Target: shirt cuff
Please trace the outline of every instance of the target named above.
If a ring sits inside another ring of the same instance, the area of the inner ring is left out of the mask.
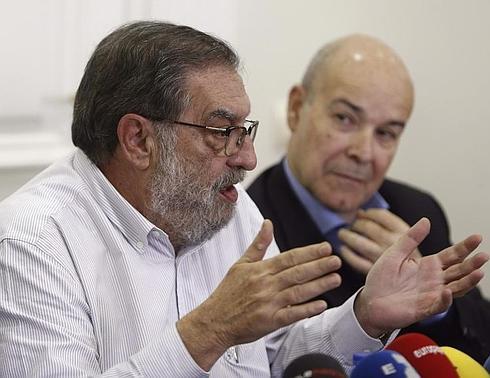
[[[434,315],[420,321],[419,322],[420,325],[424,326],[428,326],[441,320],[444,319],[450,310],[450,307],[449,309],[445,311]]]
[[[400,330],[395,330],[389,335],[385,335],[383,340],[369,336],[360,325],[354,313],[354,302],[361,289],[353,295],[341,306],[334,309],[332,309],[339,312],[336,317],[337,321],[335,325],[330,325],[331,331],[331,338],[339,353],[345,357],[350,362],[352,362],[352,357],[354,353],[367,352],[372,352],[377,351],[383,348],[385,344],[391,342],[397,335]]]

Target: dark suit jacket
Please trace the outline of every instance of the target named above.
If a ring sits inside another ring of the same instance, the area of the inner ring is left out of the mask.
[[[259,208],[264,216],[273,222],[275,239],[281,251],[297,247],[324,241],[325,239],[291,188],[285,174],[281,163],[266,170],[248,187],[248,192]],[[456,299],[448,314],[444,319],[429,325],[416,324],[402,331],[423,333],[435,340],[441,346],[445,345],[454,347],[470,355],[482,364],[490,353],[490,303],[483,298],[478,290],[474,289],[463,297]],[[423,216],[430,219],[432,227],[430,233],[419,247],[420,252],[425,255],[440,251],[451,244],[448,223],[441,207],[431,195],[404,184],[385,179],[379,191],[390,207],[390,211],[402,218],[407,224],[412,225]],[[320,297],[328,302],[329,307],[339,306],[364,284],[365,277],[345,263],[339,270],[342,280],[341,286],[324,294]]]

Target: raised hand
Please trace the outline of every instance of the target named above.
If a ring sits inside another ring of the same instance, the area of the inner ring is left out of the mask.
[[[402,328],[428,317],[446,310],[452,302],[452,297],[462,295],[474,287],[482,279],[484,274],[480,269],[488,260],[489,256],[484,253],[479,253],[469,257],[470,253],[474,251],[481,242],[481,237],[473,235],[458,243],[436,254],[419,258],[412,258],[411,255],[430,230],[430,222],[424,217],[407,231],[398,241],[385,251],[372,267],[367,276],[365,286],[357,298],[355,305],[355,312],[361,325],[368,334],[375,337],[397,328]]]
[[[353,223],[350,228],[341,229],[338,234],[339,239],[343,244],[340,249],[340,254],[344,261],[363,274],[367,274],[373,265],[382,253],[402,236],[410,227],[406,222],[396,215],[385,209],[370,209],[368,210],[359,210],[356,219]],[[412,254],[413,258],[422,256],[416,248]]]
[[[270,259],[263,260],[265,253],[273,238],[272,223],[266,220],[254,241],[244,254],[230,269],[221,283],[206,301],[177,322],[177,329],[186,347],[196,361],[203,369],[208,370],[227,348],[234,345],[255,341],[269,333],[301,319],[313,316],[325,310],[326,303],[320,300],[307,302],[311,299],[324,292],[340,285],[340,276],[333,272],[340,267],[342,261],[336,256],[331,256],[331,247],[327,242],[294,249],[280,254]]]

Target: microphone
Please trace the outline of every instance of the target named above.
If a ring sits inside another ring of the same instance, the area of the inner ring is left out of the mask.
[[[390,350],[383,350],[371,354],[361,359],[351,372],[350,378],[378,378],[382,377],[397,378],[420,378],[420,376],[409,362],[398,352]]]
[[[354,367],[355,366],[364,358],[373,353],[374,352],[356,352],[358,353],[354,353],[352,359]]]
[[[318,353],[314,353],[301,356],[292,361],[284,371],[283,378],[339,378],[347,378],[345,371],[337,360],[324,354]]]
[[[451,347],[443,346],[441,348],[452,363],[455,367],[458,374],[460,378],[488,378],[489,376],[488,372],[476,361],[471,357],[463,352]]]
[[[386,346],[386,349],[395,351],[403,355],[419,374],[423,378],[434,378],[438,377],[451,378],[458,378],[456,371],[451,362],[438,345],[431,339],[423,334],[415,333],[408,333],[395,338],[392,342]]]
[[[490,373],[490,355],[485,362],[484,364],[484,368]]]

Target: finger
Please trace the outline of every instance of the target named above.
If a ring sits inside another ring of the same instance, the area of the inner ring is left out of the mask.
[[[462,261],[472,252],[478,247],[482,240],[482,237],[479,235],[471,235],[462,241],[452,246],[445,249],[437,254],[439,258],[444,269]]]
[[[352,225],[349,229],[365,236],[380,245],[386,247],[392,244],[399,238],[399,233],[392,231],[369,219],[358,218]],[[409,228],[408,227],[402,232]]]
[[[319,314],[323,312],[327,307],[327,303],[321,299],[316,301],[308,302],[300,305],[296,305],[282,308],[273,315],[274,321],[278,328],[286,326],[303,319],[311,317]]]
[[[301,304],[324,293],[337,287],[341,284],[341,278],[339,274],[335,273],[331,273],[311,281],[298,285],[292,286],[282,291],[276,296],[277,304],[281,307],[283,307]]]
[[[273,226],[271,220],[265,219],[259,231],[254,240],[244,254],[240,259],[239,262],[254,262],[262,260],[265,254],[268,247],[271,243],[273,239]]]
[[[337,256],[328,256],[322,258],[294,266],[280,272],[276,275],[277,283],[278,283],[277,290],[283,290],[289,287],[305,283],[334,272],[339,269],[341,265],[341,259]]]
[[[444,271],[444,277],[445,283],[449,283],[452,281],[457,280],[471,273],[471,272],[480,268],[488,261],[489,257],[486,253],[479,253],[473,256],[472,256],[461,263],[452,266],[448,268]]]
[[[270,272],[273,274],[283,271],[291,267],[306,263],[307,262],[316,260],[331,255],[332,251],[330,244],[326,242],[321,242],[323,243],[314,244],[303,247],[293,249],[282,253],[266,261],[267,266]]]
[[[454,281],[446,285],[451,291],[454,297],[458,297],[462,296],[475,287],[480,281],[484,277],[484,273],[480,270],[475,270],[461,279]]]
[[[388,210],[386,209],[372,208],[367,210],[360,209],[357,216],[360,218],[369,219],[379,224],[384,228],[392,231],[401,232],[405,232],[410,226],[402,219]]]
[[[346,262],[356,270],[364,274],[367,274],[371,268],[373,264],[373,262],[367,259],[360,256],[349,248],[345,246],[341,246],[340,250],[340,254],[343,260]]]
[[[348,247],[352,250],[356,252],[366,258],[372,261],[375,261],[383,251],[384,249],[376,243],[368,238],[362,235],[347,229],[340,229],[338,234],[339,239]]]
[[[418,246],[428,234],[430,230],[430,222],[427,218],[423,217],[413,226],[402,235],[395,244],[394,244],[384,253],[389,255],[397,254],[401,254],[404,259],[408,258],[415,250]]]

